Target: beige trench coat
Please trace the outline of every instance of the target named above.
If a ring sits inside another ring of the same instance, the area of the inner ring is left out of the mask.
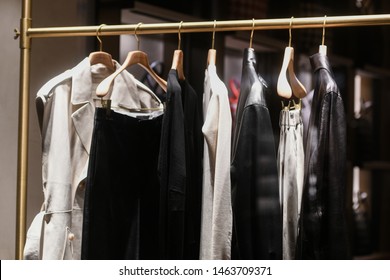
[[[44,199],[43,211],[36,216],[28,231],[24,254],[24,259],[80,259],[85,180],[87,176],[88,163],[94,120],[95,105],[97,101],[95,93],[97,85],[110,74],[106,68],[100,64],[91,66],[87,57],[75,67],[52,79],[39,90],[36,100],[38,116],[42,134],[42,175]],[[144,85],[138,81],[127,71],[123,71],[115,80],[111,91],[112,109],[118,112],[131,115],[130,110],[136,108],[160,108],[162,113],[163,107],[160,100]],[[121,66],[116,62],[116,69]]]

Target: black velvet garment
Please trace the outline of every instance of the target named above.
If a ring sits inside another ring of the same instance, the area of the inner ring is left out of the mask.
[[[158,259],[159,184],[157,170],[157,166],[159,150],[162,116],[151,119],[140,119],[116,113],[112,111],[107,116],[106,109],[96,108],[95,123],[92,141],[85,197],[81,259]]]
[[[274,139],[269,112],[265,100],[265,92],[267,87],[264,81],[256,72],[256,61],[254,49],[246,49],[244,53],[241,87],[237,110],[236,124],[233,139],[231,172],[232,188],[233,223],[232,259],[282,259],[282,220],[280,208],[277,164]]]
[[[305,155],[305,174],[300,223],[297,252],[297,259],[345,259],[350,258],[345,215],[346,137],[346,122],[342,98],[334,78],[327,56],[317,53],[310,58],[314,74],[315,86],[310,117]]]

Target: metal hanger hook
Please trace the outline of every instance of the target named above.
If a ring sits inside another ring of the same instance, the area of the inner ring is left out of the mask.
[[[106,25],[107,24],[102,24],[97,28],[96,35],[97,39],[99,42],[99,48],[100,52],[102,52],[103,46],[102,40],[100,39],[99,35],[102,28],[102,27]]]
[[[214,49],[215,37],[216,22],[216,20],[214,20],[213,34],[212,37],[212,49]]]
[[[291,47],[292,37],[292,26],[294,17],[292,16],[290,20],[289,35],[289,45],[287,46]]]
[[[178,32],[178,50],[182,49],[181,48],[181,29],[183,22],[182,20],[179,25]]]
[[[249,48],[252,48],[253,39],[255,24],[255,20],[253,17],[252,22],[252,28],[250,37],[250,41]]]
[[[137,31],[139,27],[144,23],[140,22],[139,22],[136,27],[134,31],[134,35],[137,41],[137,50],[140,50],[140,41],[137,35]]]
[[[325,33],[326,21],[326,17],[327,17],[325,14],[324,19],[323,25],[322,40],[322,45],[324,46],[325,37]]]

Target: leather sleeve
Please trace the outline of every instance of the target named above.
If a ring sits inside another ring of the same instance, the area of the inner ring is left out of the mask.
[[[234,220],[233,246],[232,254],[235,259],[282,259],[282,227],[279,200],[279,192],[277,166],[273,134],[268,109],[264,106],[259,104],[255,104],[246,107],[243,112],[242,123],[239,133],[236,152],[231,166],[233,210]]]
[[[302,209],[300,234],[297,253],[297,259],[350,259],[345,218],[345,193],[346,133],[345,114],[342,99],[338,93],[332,91],[324,94],[319,105],[313,112],[310,128],[306,154],[306,167]]]

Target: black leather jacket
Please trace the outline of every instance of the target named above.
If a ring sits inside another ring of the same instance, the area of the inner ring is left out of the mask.
[[[343,102],[333,75],[327,56],[318,53],[309,58],[314,72],[315,86],[311,110],[305,156],[305,175],[300,224],[297,252],[297,259],[349,259],[349,251],[345,213],[346,137],[346,123]]]
[[[279,202],[279,192],[277,166],[274,140],[269,113],[265,100],[265,91],[267,87],[264,81],[257,75],[255,54],[253,49],[245,49],[244,56],[240,93],[237,110],[235,130],[233,136],[231,173],[232,187],[233,225],[232,259],[282,259],[282,221]]]

